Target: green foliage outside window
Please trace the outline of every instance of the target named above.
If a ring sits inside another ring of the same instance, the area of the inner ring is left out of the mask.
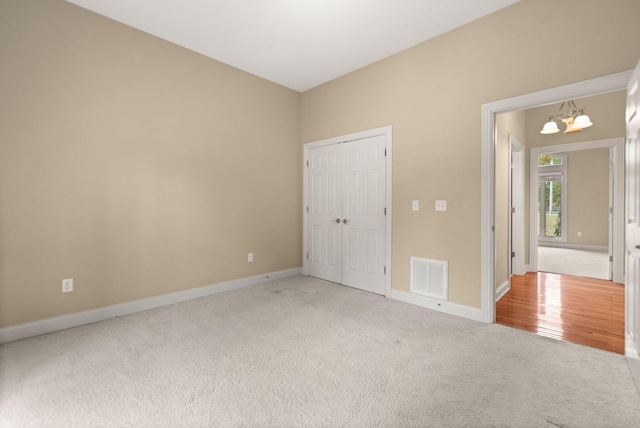
[[[539,154],[538,159],[538,165],[540,166],[561,165],[562,165],[563,161],[561,157],[552,155],[553,154]]]
[[[561,215],[561,204],[562,198],[561,194],[562,188],[562,181],[545,181],[544,184],[545,187],[544,192],[545,201],[544,208],[546,219],[546,236],[551,237],[560,237],[562,228]],[[552,197],[550,201],[550,193]]]
[[[555,224],[554,231],[555,236],[560,237],[561,235],[561,229],[562,223],[561,219],[562,219],[561,213],[561,209],[559,209],[557,213],[557,220]]]

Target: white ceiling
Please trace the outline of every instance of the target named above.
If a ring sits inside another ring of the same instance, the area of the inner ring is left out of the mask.
[[[519,1],[515,0],[66,0],[72,3],[235,67],[298,91],[304,91],[384,58]]]

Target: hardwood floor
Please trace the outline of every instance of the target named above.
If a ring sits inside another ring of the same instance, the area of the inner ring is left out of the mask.
[[[609,351],[624,354],[624,285],[598,279],[540,272],[530,272],[524,275],[513,275],[510,290],[496,304],[496,322],[505,325],[537,333],[542,336],[563,340]]]

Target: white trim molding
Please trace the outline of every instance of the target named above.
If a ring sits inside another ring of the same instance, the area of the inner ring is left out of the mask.
[[[409,292],[393,289],[390,296],[392,299],[448,314],[476,321],[483,322],[481,309],[470,307],[447,301],[437,299],[415,294]]]
[[[500,300],[510,289],[510,284],[509,280],[507,280],[496,289],[495,298],[496,302]]]
[[[306,255],[309,251],[308,246],[307,227],[308,229],[308,214],[305,208],[309,205],[308,198],[308,172],[307,163],[309,159],[309,150],[314,148],[351,141],[359,140],[382,135],[386,136],[386,160],[385,164],[386,174],[386,182],[385,205],[386,209],[385,226],[385,258],[386,275],[385,280],[385,296],[390,298],[392,291],[392,204],[392,132],[392,125],[363,131],[317,141],[305,143],[303,147],[303,202],[302,207],[303,229],[303,252],[302,257],[303,261],[302,274],[307,276],[307,260]]]
[[[625,355],[627,359],[631,359],[640,360],[640,354],[638,349],[636,349],[633,337],[625,329]]]
[[[629,357],[627,356],[626,360],[633,379],[634,379],[635,384],[638,391],[640,394],[640,359],[634,358]]]
[[[301,268],[294,268],[241,279],[224,282],[216,284],[173,293],[105,307],[13,326],[0,329],[0,344],[63,330],[84,325],[178,303],[259,284],[301,274]]]
[[[482,167],[481,172],[481,302],[482,320],[486,323],[495,323],[495,237],[494,233],[495,217],[495,120],[496,114],[525,109],[558,102],[625,89],[633,71],[626,71],[614,74],[557,87],[484,104],[482,105],[481,158]]]
[[[575,244],[564,243],[550,242],[543,242],[538,242],[538,247],[550,247],[559,248],[574,249],[592,251],[597,251],[601,252],[608,251],[608,247],[606,246],[593,245]]]
[[[514,274],[521,275],[525,273],[524,269],[525,241],[525,206],[524,202],[525,174],[525,148],[516,138],[509,134],[509,162],[511,163],[510,174],[510,179],[508,185],[508,192],[509,206],[516,211],[508,216],[508,229],[511,236],[508,245],[509,249],[507,254],[511,255],[515,254],[510,260],[508,272],[510,276]]]

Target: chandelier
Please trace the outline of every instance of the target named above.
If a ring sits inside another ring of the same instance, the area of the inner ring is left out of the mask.
[[[592,126],[593,124],[588,116],[584,114],[584,107],[578,109],[573,100],[569,100],[562,103],[562,104],[556,113],[550,114],[547,121],[540,132],[542,134],[551,134],[559,132],[558,126],[555,120],[560,120],[565,123],[566,127],[565,134],[579,132],[583,129]]]

